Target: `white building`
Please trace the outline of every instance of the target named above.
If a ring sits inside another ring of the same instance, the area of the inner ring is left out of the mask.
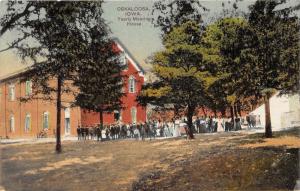
[[[298,94],[291,96],[284,95],[282,96],[278,96],[278,94],[277,94],[270,98],[270,109],[271,119],[272,129],[275,130],[279,130],[285,128],[300,126],[300,98]],[[261,125],[263,127],[265,127],[265,106],[264,104],[259,107],[250,113],[251,114],[255,115],[260,117]]]

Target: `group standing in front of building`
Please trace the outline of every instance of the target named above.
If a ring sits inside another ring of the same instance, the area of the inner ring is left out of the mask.
[[[20,98],[28,96],[32,93],[32,89],[33,87],[30,79],[24,81],[23,77],[27,75],[28,69],[25,69],[0,79],[0,138],[7,138],[40,137],[46,136],[51,137],[55,136],[56,124],[56,106],[55,101],[51,100],[36,99],[25,102],[20,101]],[[122,53],[121,60],[126,66],[122,72],[124,76],[128,76],[124,81],[122,90],[123,90],[125,94],[121,99],[122,103],[122,110],[114,111],[111,113],[104,113],[104,122],[106,125],[114,123],[116,121],[121,121],[125,123],[136,123],[137,121],[146,122],[146,108],[141,106],[136,102],[136,98],[145,80],[144,77],[144,71],[142,68],[121,42],[117,39],[115,39],[116,46]],[[99,122],[99,114],[95,112],[91,112],[79,107],[71,107],[74,96],[64,93],[62,97],[63,108],[62,112],[61,133],[65,136],[76,136],[78,126],[90,126]],[[55,87],[55,80],[48,82]]]

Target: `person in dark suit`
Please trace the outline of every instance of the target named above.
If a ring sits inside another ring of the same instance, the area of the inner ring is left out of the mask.
[[[200,133],[200,121],[199,117],[197,117],[196,122],[196,129],[197,133]]]
[[[247,124],[249,129],[251,129],[251,124],[250,115],[247,115],[246,118]]]
[[[77,131],[78,140],[80,140],[82,137],[81,132],[81,128],[78,124]]]

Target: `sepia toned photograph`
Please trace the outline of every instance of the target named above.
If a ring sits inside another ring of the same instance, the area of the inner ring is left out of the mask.
[[[0,191],[245,191],[300,191],[300,0],[45,0],[0,0]]]

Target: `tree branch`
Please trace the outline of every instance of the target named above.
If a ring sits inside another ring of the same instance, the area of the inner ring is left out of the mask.
[[[2,23],[1,22],[2,27],[0,31],[0,37],[9,29],[11,28],[13,24],[21,18],[25,16],[30,13],[29,8],[30,8],[32,4],[30,3],[28,3],[25,8],[24,11],[10,18],[10,20],[6,22]]]

